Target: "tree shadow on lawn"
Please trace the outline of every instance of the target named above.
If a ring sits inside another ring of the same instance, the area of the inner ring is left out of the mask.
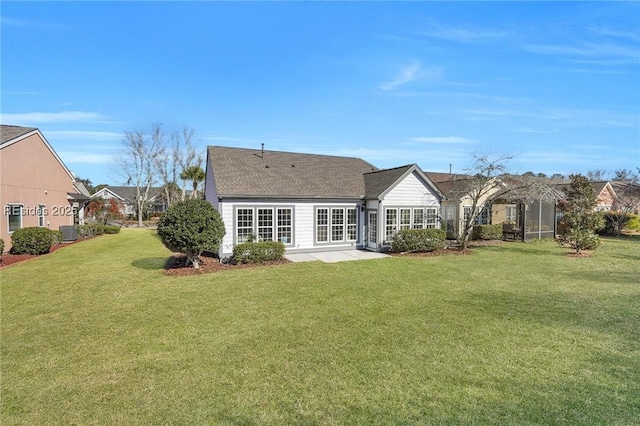
[[[131,261],[131,265],[137,268],[147,270],[164,270],[168,259],[165,255],[164,257],[154,257],[150,258],[138,259],[132,262]]]

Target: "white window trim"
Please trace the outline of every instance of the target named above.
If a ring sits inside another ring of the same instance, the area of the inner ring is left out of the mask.
[[[385,242],[389,244],[395,233],[402,229],[414,229],[439,228],[438,215],[438,207],[430,206],[391,206],[384,209],[384,230]],[[402,223],[401,214],[403,210],[410,210],[410,223]],[[395,223],[392,224],[388,222],[388,211],[395,211]],[[422,211],[422,222],[416,222],[416,211]],[[432,211],[434,213],[432,221],[428,221],[428,211]],[[389,233],[390,228],[393,228],[393,234]]]
[[[41,227],[45,227],[46,225],[45,214],[46,210],[46,206],[43,204],[39,204],[38,207],[38,226]]]
[[[331,245],[349,243],[357,241],[358,211],[357,206],[315,206],[314,211],[314,243],[317,245]],[[318,213],[324,210],[327,214],[327,224],[318,224]],[[338,210],[342,211],[342,223],[336,225],[333,220],[334,218],[333,212]],[[340,227],[342,231],[342,239],[333,239],[333,233],[334,227]],[[327,240],[322,241],[318,239],[319,234],[318,230],[321,228],[327,232]],[[349,223],[349,212],[350,210],[354,211],[353,219],[355,220],[355,223]],[[356,231],[351,233],[356,237],[354,239],[349,238],[349,233],[350,229]]]
[[[6,207],[7,211],[6,210],[7,222],[7,229],[10,236],[14,231],[23,227],[23,218],[24,204],[20,203],[7,203]],[[19,225],[17,229],[11,230],[10,223],[10,217],[13,216],[11,213],[15,207],[19,208],[20,215],[16,215],[19,217]]]
[[[295,208],[291,205],[254,205],[246,206],[236,205],[234,209],[233,219],[234,223],[234,245],[240,244],[239,239],[239,229],[251,229],[251,234],[259,238],[259,228],[267,228],[259,225],[259,210],[267,210],[271,211],[271,229],[272,241],[280,241],[280,230],[290,228],[290,237],[288,242],[282,242],[285,246],[289,247],[294,245],[295,235]],[[238,227],[238,215],[239,211],[251,211],[252,218],[251,227],[248,226]],[[290,215],[290,225],[283,226],[279,226],[278,221],[278,212],[288,210]]]

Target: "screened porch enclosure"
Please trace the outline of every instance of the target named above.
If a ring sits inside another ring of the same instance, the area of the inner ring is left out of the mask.
[[[523,230],[523,237],[524,241],[538,240],[546,238],[555,238],[557,225],[556,220],[556,208],[555,201],[550,201],[538,200],[520,204],[520,215],[518,222]]]

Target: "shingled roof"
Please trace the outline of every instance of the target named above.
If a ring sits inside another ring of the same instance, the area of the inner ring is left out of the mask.
[[[133,186],[107,186],[106,188],[115,194],[123,199],[127,202],[133,203],[136,199],[137,195],[137,188]],[[161,194],[161,188],[151,187],[149,193],[149,197],[151,198],[160,194]],[[140,190],[144,191],[144,187]]]
[[[38,129],[31,127],[27,127],[8,125],[0,125],[0,143],[8,142],[20,136],[24,135]]]
[[[408,171],[413,165],[408,165],[390,169],[381,170],[364,174],[364,179],[366,191],[366,198],[377,198]]]
[[[375,166],[359,158],[248,149],[212,146],[208,148],[208,160],[213,171],[218,196],[263,197],[326,198],[362,198],[365,194],[364,173],[378,170]]]

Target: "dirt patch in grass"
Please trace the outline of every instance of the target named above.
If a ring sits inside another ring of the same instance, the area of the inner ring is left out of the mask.
[[[232,264],[220,263],[219,259],[215,257],[205,256],[200,256],[201,262],[199,269],[195,269],[191,264],[187,265],[186,256],[179,254],[175,254],[167,260],[165,267],[165,274],[173,276],[182,276],[197,275],[205,273],[210,273],[236,269],[250,268],[262,266],[268,266],[286,264],[291,262],[286,259],[281,260],[250,264]]]
[[[591,256],[591,252],[585,251],[581,251],[580,253],[572,252],[567,253],[567,257],[572,258],[586,258]]]
[[[15,264],[43,256],[45,255],[18,254],[4,253],[1,257],[0,268],[6,267]],[[52,253],[59,249],[94,237],[86,237],[88,238],[79,239],[75,241],[66,242],[58,244],[52,246],[47,254]]]

